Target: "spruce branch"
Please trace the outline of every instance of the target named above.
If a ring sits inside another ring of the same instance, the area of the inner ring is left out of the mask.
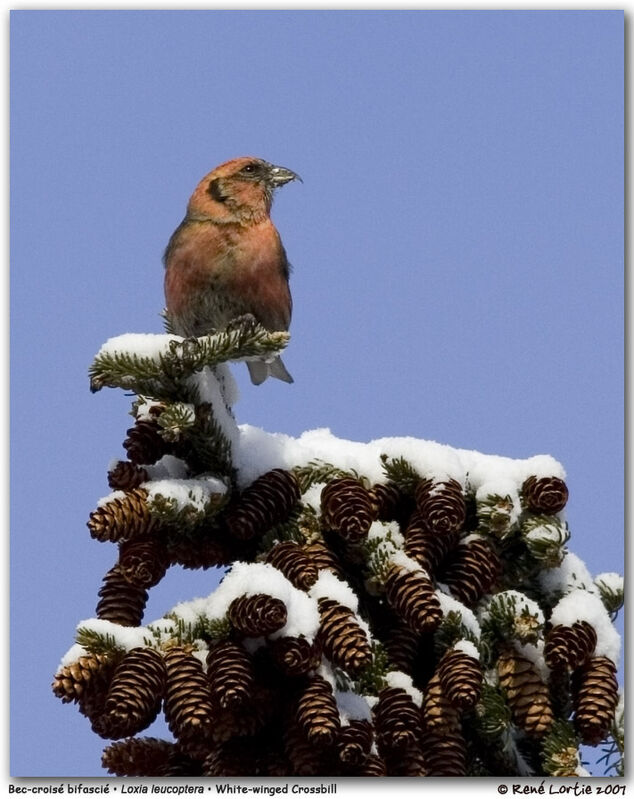
[[[564,719],[556,719],[550,730],[543,739],[541,749],[542,767],[545,774],[556,777],[575,776],[580,765],[579,754],[579,740],[571,722]]]
[[[383,470],[388,480],[394,483],[407,495],[413,495],[416,487],[421,482],[421,476],[411,464],[403,457],[391,457],[384,453],[380,457]]]
[[[123,647],[117,643],[115,637],[108,633],[101,633],[86,627],[79,627],[76,632],[75,641],[89,652],[93,654],[106,654],[117,655],[125,651]]]
[[[390,670],[390,662],[388,653],[386,647],[379,641],[375,640],[371,642],[372,659],[368,665],[363,669],[358,678],[354,683],[354,688],[355,692],[361,695],[372,695],[376,696],[386,684],[385,677]]]
[[[303,466],[296,467],[291,470],[297,479],[300,488],[300,492],[303,494],[313,485],[319,483],[326,483],[333,479],[345,477],[352,477],[358,480],[363,480],[355,470],[345,470],[323,461],[314,460]]]

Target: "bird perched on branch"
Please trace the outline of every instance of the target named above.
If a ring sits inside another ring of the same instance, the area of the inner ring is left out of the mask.
[[[219,165],[201,180],[190,198],[185,218],[173,234],[164,253],[166,310],[177,335],[197,337],[222,329],[234,318],[250,313],[264,327],[271,331],[287,331],[290,323],[292,303],[288,282],[290,266],[278,232],[271,221],[270,212],[275,189],[293,180],[302,180],[295,172],[257,158],[241,157]],[[294,381],[277,356],[272,362],[254,360],[247,363],[252,382],[258,385],[270,375],[289,383]]]

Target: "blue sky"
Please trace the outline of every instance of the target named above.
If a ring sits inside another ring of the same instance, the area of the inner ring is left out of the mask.
[[[355,441],[402,434],[515,458],[548,452],[563,463],[568,474],[570,547],[595,573],[623,570],[623,179],[623,12],[381,12],[307,11],[249,12],[30,12],[11,13],[11,536],[12,644],[11,773],[16,776],[99,776],[102,745],[76,710],[53,698],[49,682],[79,620],[93,615],[100,581],[117,557],[114,546],[92,541],[84,524],[99,498],[109,492],[105,474],[111,458],[122,456],[130,399],[117,391],[89,392],[87,369],[105,339],[125,332],[162,332],[162,252],[200,176],[230,157],[250,154],[294,169],[305,181],[280,190],[273,212],[292,264],[293,322],[285,362],[296,383],[250,386],[244,367],[234,368],[241,390],[237,421],[295,435],[318,426]],[[210,592],[214,575],[173,570],[151,594],[146,618],[158,617],[179,601]]]

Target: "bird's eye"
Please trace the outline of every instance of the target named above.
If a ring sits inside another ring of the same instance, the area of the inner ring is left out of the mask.
[[[242,172],[246,174],[253,174],[257,172],[258,166],[258,165],[254,163],[250,163],[243,167]]]

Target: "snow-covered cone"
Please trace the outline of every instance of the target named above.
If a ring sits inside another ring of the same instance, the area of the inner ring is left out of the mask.
[[[459,649],[451,649],[444,654],[436,669],[443,691],[450,703],[461,710],[465,710],[474,707],[480,696],[483,676],[480,662],[474,657],[466,652]]]
[[[128,582],[144,588],[149,588],[157,584],[164,576],[169,565],[169,558],[167,550],[163,543],[154,538],[135,540],[121,542],[119,546],[119,556],[117,568]]]
[[[87,523],[92,537],[100,541],[108,541],[117,542],[123,539],[130,539],[150,534],[157,525],[157,521],[152,517],[147,503],[148,493],[143,487],[115,495],[92,512]]]
[[[594,652],[597,642],[597,632],[589,622],[583,620],[574,623],[570,626],[558,624],[551,628],[546,635],[544,651],[545,660],[549,667],[556,670],[569,669],[573,670],[582,665]]]
[[[407,555],[415,560],[430,574],[434,574],[437,568],[451,550],[457,546],[459,538],[459,533],[457,529],[441,534],[430,528],[424,515],[417,511],[412,514],[405,532],[405,541],[404,550]]]
[[[165,454],[169,452],[170,446],[159,433],[161,429],[156,419],[139,419],[132,428],[128,429],[126,438],[123,443],[129,459],[133,464],[144,465],[150,465],[155,463]]]
[[[196,768],[196,761],[181,753],[177,745],[171,742],[153,737],[135,737],[113,743],[104,748],[102,756],[102,766],[111,774],[121,777],[140,777],[198,776],[201,770]]]
[[[335,742],[339,732],[340,724],[339,713],[332,688],[329,682],[319,675],[315,675],[309,680],[298,701],[296,717],[298,723],[310,743],[321,749],[331,747]]]
[[[425,759],[428,772],[428,776],[435,777],[441,776],[458,777],[466,775],[466,742],[461,730],[454,730],[447,733],[439,734],[428,732],[424,734],[422,741],[422,748],[425,753]]]
[[[245,636],[256,637],[268,635],[284,627],[287,621],[287,608],[281,599],[262,593],[250,595],[243,595],[233,600],[228,609],[228,616],[234,629]]]
[[[394,565],[389,571],[385,584],[386,599],[394,611],[415,631],[421,633],[435,629],[443,616],[440,604],[435,594],[433,586],[424,571],[410,571]]]
[[[597,745],[607,734],[614,717],[619,698],[615,664],[609,657],[597,656],[589,659],[573,676],[574,704],[575,709],[574,718],[575,727],[584,744]]]
[[[130,583],[116,565],[104,575],[103,583],[98,593],[99,599],[96,610],[97,618],[107,620],[124,626],[133,627],[139,626],[143,618],[145,607],[148,597],[148,592],[144,587]]]
[[[112,677],[116,659],[112,653],[91,653],[81,656],[75,661],[60,668],[56,674],[52,685],[53,693],[65,703],[80,701],[83,695],[95,684],[100,684],[101,690],[105,693]]]
[[[254,674],[250,658],[244,647],[237,643],[227,640],[210,644],[206,659],[207,673],[212,697],[220,707],[234,709],[242,706],[249,702],[252,698],[254,683]]]
[[[164,660],[160,653],[150,647],[136,647],[129,651],[117,666],[107,694],[104,711],[100,726],[105,737],[118,738],[134,735],[144,729],[154,721],[160,709],[165,687],[166,674]]]
[[[515,723],[529,735],[538,738],[543,736],[550,728],[553,722],[553,716],[548,687],[541,677],[536,665],[528,658],[524,657],[515,651],[509,649],[500,655],[497,662],[497,667],[500,683],[512,712]]]
[[[282,469],[274,469],[258,478],[242,492],[236,503],[227,510],[225,517],[226,526],[232,535],[240,539],[249,539],[262,535],[275,525],[286,520],[299,498],[299,485],[293,473]]]
[[[467,606],[472,606],[493,588],[501,572],[501,565],[498,557],[492,546],[484,538],[475,536],[467,539],[451,552],[438,578],[441,582],[446,583],[455,597]]]
[[[108,472],[108,483],[111,489],[118,490],[128,491],[138,487],[143,483],[149,480],[149,476],[146,469],[129,461],[123,461],[119,460]]]
[[[466,516],[466,505],[461,485],[456,480],[438,481],[426,479],[419,482],[415,490],[415,499],[418,511],[429,529],[440,535],[448,534],[461,530],[464,524]]]
[[[564,509],[568,499],[568,489],[565,482],[561,479],[555,476],[539,478],[530,475],[524,482],[522,486],[522,497],[524,502],[531,511],[538,514],[555,514]]]
[[[293,541],[283,541],[275,544],[269,551],[267,555],[267,561],[280,571],[297,588],[301,590],[308,590],[318,577],[318,569],[310,557],[299,544]]]
[[[374,519],[374,514],[371,495],[361,482],[350,477],[332,479],[323,489],[321,495],[321,504],[323,523],[329,528],[335,531],[347,541],[354,543],[365,538]]]
[[[355,675],[370,663],[372,658],[372,653],[366,633],[360,626],[353,613],[350,609],[331,599],[321,598],[318,603],[320,618],[319,637],[321,645],[325,654],[331,662],[347,671],[350,675]]]
[[[381,754],[394,750],[404,750],[417,745],[422,731],[420,709],[408,691],[403,688],[394,686],[389,686],[380,690],[377,702],[373,709],[377,742]]]
[[[439,734],[449,733],[459,728],[460,724],[460,717],[457,707],[449,701],[443,690],[443,686],[437,671],[429,681],[425,689],[421,712],[425,730]]]
[[[164,709],[168,727],[187,753],[198,755],[205,747],[211,738],[215,720],[209,684],[201,663],[187,648],[174,646],[165,654],[166,682]]]

